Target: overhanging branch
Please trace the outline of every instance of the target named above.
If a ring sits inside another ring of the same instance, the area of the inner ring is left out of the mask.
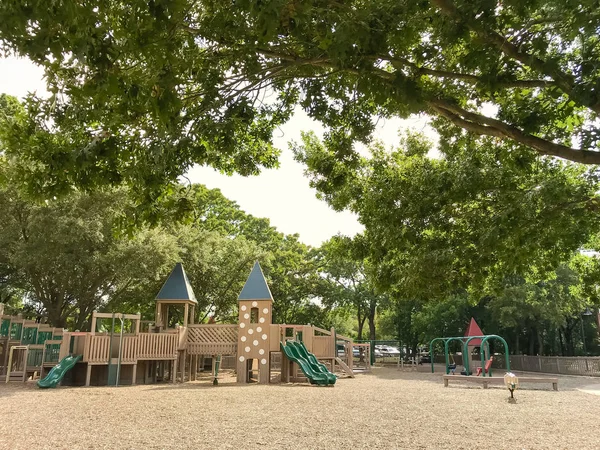
[[[585,164],[600,164],[600,152],[585,150],[579,150],[549,141],[523,132],[517,128],[501,121],[468,111],[444,100],[439,99],[435,99],[427,102],[430,107],[437,113],[451,121],[462,128],[477,134],[493,136],[503,138],[508,138],[517,142],[535,149],[540,154],[559,157],[568,160]]]

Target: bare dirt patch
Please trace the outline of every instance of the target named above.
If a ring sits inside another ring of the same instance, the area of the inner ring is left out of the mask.
[[[235,385],[232,378],[224,378],[218,387],[214,387],[206,380],[183,384],[104,388],[61,387],[53,390],[38,390],[33,383],[0,385],[0,449],[51,448],[76,449],[80,448],[107,449],[227,448],[238,449],[267,448],[338,449],[369,448],[470,449],[474,448],[519,449],[599,448],[595,432],[600,414],[600,398],[577,389],[598,382],[591,378],[559,377],[559,392],[553,392],[550,384],[516,391],[517,404],[507,403],[508,393],[502,386],[485,390],[477,385],[452,384],[446,389],[439,375],[402,371],[391,368],[374,368],[372,373],[359,375],[354,379],[340,379],[334,387],[315,387],[308,385]]]

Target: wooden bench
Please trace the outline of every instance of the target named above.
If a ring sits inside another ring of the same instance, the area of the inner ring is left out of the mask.
[[[497,384],[504,385],[504,377],[481,377],[475,376],[453,375],[443,375],[444,385],[447,388],[450,380],[477,383],[482,384],[484,389],[488,388],[489,384]],[[552,383],[553,390],[558,391],[558,378],[554,377],[518,377],[519,385],[523,383]]]

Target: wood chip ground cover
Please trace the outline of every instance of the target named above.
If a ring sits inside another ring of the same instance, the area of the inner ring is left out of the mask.
[[[210,449],[298,448],[307,449],[470,449],[475,448],[508,449],[598,449],[600,445],[597,434],[600,411],[600,397],[577,389],[600,385],[600,379],[577,377],[559,377],[559,392],[553,392],[550,385],[537,385],[516,392],[517,404],[509,404],[507,389],[498,386],[485,390],[477,385],[452,384],[446,389],[439,375],[397,370],[393,368],[374,368],[371,374],[360,374],[354,379],[340,379],[335,387],[315,387],[303,384],[276,385],[236,385],[233,378],[225,378],[218,387],[213,387],[206,380],[182,384],[143,385],[130,387],[64,387],[48,390],[37,389],[34,383],[0,385],[0,449],[139,449],[203,448]]]

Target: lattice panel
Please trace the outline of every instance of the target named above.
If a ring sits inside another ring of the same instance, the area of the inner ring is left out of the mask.
[[[197,355],[237,355],[237,343],[188,343],[187,350],[188,354]]]
[[[206,355],[221,354],[236,354],[237,350],[238,325],[190,325],[187,331],[187,351],[191,354],[202,354]]]

